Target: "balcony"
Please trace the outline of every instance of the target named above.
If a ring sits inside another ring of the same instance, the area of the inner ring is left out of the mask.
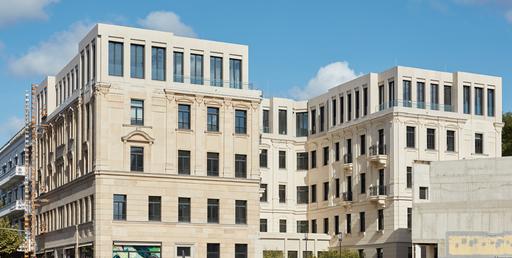
[[[379,185],[375,186],[370,186],[368,192],[368,198],[371,202],[375,202],[378,205],[382,207],[386,206],[385,205],[385,201],[387,197],[387,187],[384,185]]]
[[[1,175],[0,176],[0,188],[7,188],[11,186],[15,183],[18,182],[22,182],[22,181],[26,175],[26,170],[24,166],[22,166],[16,165],[5,173]]]
[[[63,144],[59,145],[56,149],[56,160],[62,157],[63,157],[65,148],[65,144]]]
[[[376,144],[369,147],[369,154],[368,158],[370,162],[374,164],[378,168],[385,168],[387,165],[388,156],[387,153],[387,149],[385,144]]]
[[[353,195],[352,192],[343,192],[342,194],[342,198],[343,202],[342,204],[345,208],[350,209],[352,204],[353,199]]]
[[[348,154],[344,154],[343,159],[344,160],[343,167],[344,171],[348,173],[348,174],[352,173],[353,167],[353,160],[352,153],[346,153]]]
[[[0,217],[3,217],[10,214],[19,213],[21,212],[22,214],[25,210],[25,201],[23,200],[17,200],[14,202],[12,202],[1,207],[0,208]]]
[[[243,89],[258,90],[252,83],[248,82],[244,82],[236,80],[229,80],[211,79],[199,76],[185,76],[178,74],[173,74],[173,82],[176,83],[194,84],[199,85],[204,85],[216,87],[221,87],[239,89]]]
[[[449,112],[455,112],[453,105],[447,104],[431,103],[427,103],[422,101],[418,102],[416,101],[396,99],[397,100],[392,100],[388,102],[384,102],[375,108],[379,111],[384,110],[390,108],[397,107],[401,107],[421,109],[435,110]]]

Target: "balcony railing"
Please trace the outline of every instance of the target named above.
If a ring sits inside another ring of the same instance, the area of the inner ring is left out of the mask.
[[[2,186],[6,185],[11,182],[15,182],[12,180],[16,177],[22,177],[26,176],[26,171],[24,166],[22,165],[16,165],[4,173],[0,175],[0,186]]]
[[[201,85],[207,85],[215,87],[226,87],[238,89],[248,89],[257,90],[253,83],[238,81],[225,80],[215,79],[209,79],[204,77],[196,76],[190,76],[192,77],[180,75],[175,74],[173,77],[173,82],[182,83],[187,83]]]
[[[448,104],[429,103],[406,100],[400,100],[396,99],[398,100],[394,100],[380,104],[377,106],[377,110],[379,111],[390,108],[395,107],[403,107],[414,108],[423,109],[438,110],[442,110],[448,112],[453,112],[454,110],[452,105]]]
[[[387,153],[387,149],[385,144],[383,144],[377,143],[379,144],[375,144],[369,147],[369,152],[370,156],[381,155],[386,155]]]
[[[25,205],[25,201],[23,200],[17,200],[0,207],[0,217],[6,216],[12,212],[17,211],[24,211],[26,206]]]
[[[380,196],[387,195],[387,187],[384,185],[377,185],[375,186],[370,186],[368,192],[370,197],[375,197]]]
[[[342,196],[343,201],[351,201],[349,202],[353,201],[353,196],[352,192],[344,192],[343,191]]]
[[[343,159],[345,164],[349,164],[354,162],[353,161],[352,153],[346,153],[348,154],[344,154]]]

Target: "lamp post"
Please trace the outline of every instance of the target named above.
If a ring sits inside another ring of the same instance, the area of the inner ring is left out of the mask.
[[[341,232],[337,234],[337,236],[339,244],[339,258],[341,258],[341,246],[342,238],[342,234]]]
[[[306,233],[304,234],[305,246],[305,253],[307,256],[308,250],[308,233]],[[309,257],[302,257],[305,258],[311,258]]]

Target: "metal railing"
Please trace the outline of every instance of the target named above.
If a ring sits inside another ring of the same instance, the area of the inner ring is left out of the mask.
[[[353,158],[352,153],[346,153],[348,154],[344,154],[343,159],[345,164],[348,164],[353,163]]]
[[[227,80],[213,79],[203,77],[195,76],[188,76],[178,75],[174,74],[173,77],[173,82],[182,83],[187,83],[201,85],[207,85],[217,87],[226,87],[238,89],[248,89],[257,90],[253,83],[248,82],[236,81]]]
[[[370,186],[368,192],[369,196],[374,196],[387,195],[387,189],[386,185],[377,185],[373,186]]]
[[[6,178],[12,176],[16,175],[25,176],[25,167],[21,165],[16,165],[14,166],[4,173],[0,175],[0,181],[1,181]]]
[[[353,196],[352,192],[344,192],[343,191],[342,196],[343,201],[353,201]]]
[[[415,101],[405,100],[396,99],[391,101],[385,102],[376,106],[378,112],[379,111],[394,107],[403,107],[414,108],[423,109],[436,110],[440,110],[448,112],[454,112],[454,110],[453,105],[445,104],[433,103],[419,102]]]
[[[377,143],[379,144],[375,144],[369,147],[369,152],[370,156],[381,155],[386,155],[387,153],[387,149],[385,144],[383,144]]]

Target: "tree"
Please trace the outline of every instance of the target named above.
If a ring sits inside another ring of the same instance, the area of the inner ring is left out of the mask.
[[[512,113],[508,112],[503,114],[503,121],[505,124],[502,131],[502,156],[512,156]]]
[[[359,258],[359,254],[357,252],[347,249],[342,249],[341,252],[341,256],[339,250],[333,250],[325,252],[321,252],[319,255],[319,258]]]
[[[14,253],[19,247],[23,241],[23,237],[19,233],[19,231],[17,231],[10,225],[9,221],[5,218],[1,218],[0,221],[0,257],[11,257],[10,255]]]

